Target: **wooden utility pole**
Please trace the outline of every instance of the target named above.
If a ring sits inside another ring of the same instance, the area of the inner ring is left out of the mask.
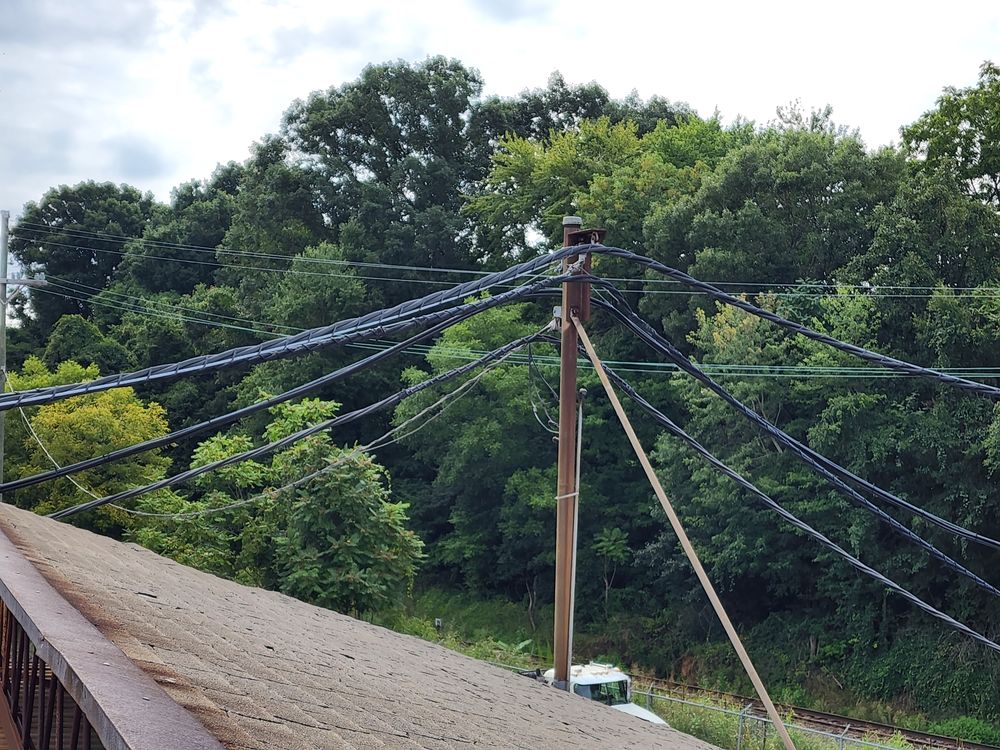
[[[561,362],[560,369],[556,540],[554,630],[554,685],[567,690],[571,663],[575,557],[576,553],[575,522],[577,512],[578,492],[576,469],[577,447],[577,359],[578,335],[573,321],[574,317],[584,320],[589,318],[590,285],[586,282],[564,282],[562,287],[561,326]],[[582,221],[579,217],[567,216],[563,218],[564,246],[580,244],[586,234],[581,231]],[[563,260],[563,272],[578,260],[578,256],[571,256]]]
[[[6,343],[7,293],[7,279],[9,243],[9,211],[3,209],[0,213],[0,299],[2,303],[0,307],[0,395],[6,390],[7,379],[6,366],[7,350]],[[4,478],[5,430],[5,411],[0,411],[0,483]],[[0,504],[4,501],[1,493],[0,494]]]

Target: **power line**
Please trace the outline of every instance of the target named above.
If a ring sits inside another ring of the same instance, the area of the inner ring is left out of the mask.
[[[782,297],[863,297],[917,299],[928,298],[939,292],[946,292],[959,299],[989,299],[1000,298],[1000,286],[904,285],[799,281],[793,282],[770,281],[766,282],[737,281],[705,281],[713,286],[748,287],[758,290],[750,293]],[[69,234],[106,241],[137,242],[157,247],[189,250],[238,257],[246,257],[325,265],[446,274],[489,275],[489,271],[448,267],[438,267],[318,258],[310,258],[299,254],[292,256],[279,254],[232,250],[203,246],[147,240],[137,237],[131,237],[79,230],[62,229],[29,222],[20,222],[17,227],[28,225],[30,231],[38,233]],[[238,266],[249,270],[329,276],[407,283],[427,283],[446,284],[450,282],[394,277],[377,277],[348,274],[333,274],[250,266]],[[682,281],[671,279],[616,277],[603,277],[606,281],[650,285],[684,285]],[[143,257],[171,262],[226,266],[220,263],[145,254]],[[643,288],[641,294],[674,294],[678,295],[711,294],[707,291],[673,290],[662,290]],[[123,256],[129,253],[49,241],[47,244],[98,252],[108,252]],[[886,293],[881,290],[896,290],[911,293]],[[845,293],[846,290],[856,290],[856,294]],[[794,290],[779,292],[777,288]],[[922,290],[925,294],[912,294]]]
[[[647,323],[632,312],[623,310],[602,301],[596,301],[600,306],[610,312],[649,345],[677,363],[683,370],[712,391],[756,426],[788,449],[800,460],[846,497],[875,515],[898,533],[920,546],[949,567],[972,580],[995,595],[1000,596],[1000,591],[946,555],[931,544],[863,497],[844,482],[855,481],[897,507],[907,510],[958,536],[1000,550],[1000,542],[971,531],[943,519],[857,477],[846,469],[796,440],[737,399],[705,373],[701,371],[667,340],[654,331]]]
[[[680,439],[719,472],[730,478],[790,524],[835,553],[855,568],[906,599],[925,612],[944,622],[954,629],[999,653],[1000,645],[947,614],[937,609],[845,550],[827,537],[790,512],[737,472],[724,463],[666,416],[644,399],[621,378],[611,378],[645,411],[673,435]],[[606,370],[610,378],[612,372]]]
[[[452,405],[473,389],[485,375],[508,358],[509,354],[490,363],[479,373],[452,391],[443,395],[432,404],[372,441],[354,449],[349,454],[322,468],[307,474],[293,481],[276,488],[271,488],[246,499],[220,506],[193,511],[174,513],[157,513],[141,511],[114,506],[130,514],[145,517],[173,519],[180,519],[208,515],[229,510],[248,505],[268,497],[273,497],[282,492],[299,486],[343,464],[362,453],[375,452],[395,443],[401,442],[421,430],[441,415]],[[429,415],[425,420],[409,431],[399,434],[407,427]]]
[[[377,350],[371,355],[284,392],[241,408],[139,443],[53,470],[22,478],[0,485],[0,492],[13,491],[71,474],[90,469],[134,455],[183,441],[204,433],[217,431],[270,408],[308,394],[365,370],[384,360],[404,351],[462,321],[503,304],[506,300],[500,295],[470,302],[463,305],[423,317],[422,322],[430,322],[434,324],[401,342]],[[490,356],[489,351],[478,358]]]
[[[519,339],[495,350],[485,357],[438,375],[434,376],[360,409],[323,421],[268,444],[167,477],[142,487],[134,488],[58,511],[48,516],[52,518],[61,519],[111,503],[119,503],[140,495],[174,486],[206,473],[272,453],[310,436],[356,420],[395,406],[407,398],[428,388],[451,380],[490,362],[539,338],[547,331],[551,329],[551,325],[538,332]]]
[[[297,355],[353,339],[378,337],[388,327],[398,323],[415,321],[426,311],[455,303],[549,266],[567,256],[576,254],[573,248],[565,248],[547,256],[543,256],[480,279],[474,280],[397,305],[264,343],[236,348],[131,372],[102,377],[89,382],[50,387],[0,396],[0,410],[20,406],[35,405],[73,396],[124,386],[145,384],[189,374],[212,371],[241,364],[250,364]],[[554,277],[546,277],[497,295],[507,301],[527,298],[546,287],[555,285],[572,276],[564,274]]]
[[[894,379],[915,377],[907,373],[868,367],[797,365],[768,365],[749,363],[704,363],[699,366],[705,371],[721,377],[811,379]],[[44,289],[38,289],[47,294],[89,303],[127,312],[147,315],[154,318],[245,331],[276,339],[281,335],[271,331],[235,326],[214,321],[191,318],[162,311],[145,309]],[[653,361],[633,360],[618,360],[608,362],[619,369],[639,373],[657,374],[680,372],[676,364]],[[937,372],[964,378],[1000,378],[1000,368],[996,367],[943,368]],[[360,349],[383,349],[391,344],[379,341],[372,341],[367,343],[346,343],[348,347]],[[405,354],[423,357],[430,353],[432,346],[414,346]],[[535,355],[535,360],[546,366],[558,366],[558,358]],[[453,356],[470,358],[477,350],[443,350]],[[526,364],[528,359],[523,356],[513,358],[519,364]],[[301,332],[307,329],[282,326]],[[581,366],[590,367],[585,361]],[[276,324],[259,323],[266,326]]]
[[[1000,388],[950,375],[843,342],[833,337],[816,331],[804,325],[791,321],[776,313],[765,310],[678,270],[647,257],[617,248],[589,245],[576,248],[578,252],[596,252],[605,253],[613,257],[622,257],[663,275],[676,279],[694,288],[702,290],[724,303],[776,324],[781,327],[871,363],[912,375],[923,377],[993,399],[1000,399]]]
[[[55,282],[62,288],[70,289],[76,291],[75,286],[88,291],[79,293],[90,293],[89,300],[98,295],[110,295],[137,304],[160,306],[172,310],[210,316],[217,318],[250,324],[259,327],[263,326],[283,329],[293,332],[300,332],[305,329],[300,327],[262,321],[240,316],[235,316],[192,307],[188,307],[152,297],[144,297],[119,291],[112,288],[101,288],[58,276],[46,275],[46,281],[50,283]]]

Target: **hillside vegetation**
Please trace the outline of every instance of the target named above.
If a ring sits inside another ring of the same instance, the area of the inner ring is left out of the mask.
[[[555,74],[547,87],[512,98],[485,97],[479,75],[455,60],[370,65],[357,80],[291,103],[278,133],[263,135],[245,162],[220,165],[211,176],[177,186],[166,204],[131,186],[92,182],[55,187],[24,207],[13,228],[11,252],[29,273],[45,272],[49,285],[20,302],[11,334],[11,386],[19,390],[76,381],[255,343],[399,303],[557,248],[564,213],[609,230],[607,244],[645,254],[835,337],[898,358],[1000,385],[1000,68],[984,63],[976,86],[945,90],[935,108],[902,129],[900,146],[871,149],[827,111],[781,110],[770,124],[708,118],[669,100],[612,99],[599,85],[571,86]],[[538,343],[485,375],[421,430],[421,412],[459,383],[421,392],[394,409],[128,503],[72,517],[72,522],[143,545],[214,573],[369,617],[401,617],[408,590],[454,590],[468,602],[508,602],[522,620],[512,633],[498,620],[493,638],[547,649],[554,574],[556,349]],[[636,411],[636,428],[763,676],[786,700],[839,706],[878,702],[943,720],[963,715],[1000,723],[999,657],[930,618],[792,529]],[[1000,537],[1000,409],[989,399],[879,370],[609,256],[595,258],[594,273],[612,280],[648,321],[748,405],[809,446],[899,497],[985,536]],[[586,656],[606,655],[661,675],[748,691],[721,632],[591,371],[581,370],[586,398],[579,535],[577,643]],[[998,601],[850,503],[793,456],[598,311],[589,325],[598,349],[645,397],[785,507],[929,603],[992,638],[1000,636]],[[18,505],[46,513],[230,456],[365,405],[541,328],[551,316],[552,300],[509,305],[464,321],[396,358],[224,430],[7,495]],[[303,356],[76,398],[7,414],[7,479],[23,477],[149,439],[287,390],[371,353],[370,347],[329,347]],[[886,510],[988,581],[999,584],[1000,555],[896,509]],[[407,426],[378,451],[358,449],[394,426]],[[284,485],[325,467],[310,483]]]

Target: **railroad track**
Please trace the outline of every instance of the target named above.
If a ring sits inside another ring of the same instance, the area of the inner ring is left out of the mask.
[[[782,715],[792,715],[796,724],[855,739],[878,737],[886,739],[898,735],[914,746],[924,748],[942,748],[946,750],[999,750],[995,747],[967,741],[961,739],[912,730],[878,722],[856,719],[835,714],[783,704],[775,704]],[[670,694],[688,696],[708,696],[742,707],[750,707],[750,714],[762,718],[766,717],[763,705],[759,699],[732,693],[693,686],[667,680],[643,678],[642,682],[647,683],[655,690]]]

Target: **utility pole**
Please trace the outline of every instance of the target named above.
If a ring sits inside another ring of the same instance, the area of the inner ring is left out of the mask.
[[[560,312],[561,334],[557,482],[556,557],[554,629],[554,685],[562,689],[568,689],[572,646],[571,640],[574,598],[578,480],[576,472],[577,448],[577,368],[578,334],[572,319],[588,320],[590,311],[590,284],[586,282],[564,282],[562,288],[562,304]],[[590,240],[590,233],[582,230],[582,219],[567,215],[563,219],[564,247],[573,246]],[[578,256],[571,256],[563,260],[563,272],[578,260]],[[589,257],[583,266],[589,271]],[[603,240],[603,231],[595,230]]]
[[[9,210],[1,210],[0,215],[0,299],[2,303],[0,311],[0,394],[5,393],[7,382],[7,348],[6,344],[7,304],[7,286],[9,235]],[[6,411],[0,411],[0,484],[4,479],[5,433],[5,421]],[[0,504],[4,501],[0,494]]]
[[[9,211],[3,209],[0,213],[0,394],[6,391],[7,381],[7,311],[9,302],[26,287],[42,287],[47,286],[42,273],[35,279],[20,278],[16,279],[8,278],[9,230]],[[5,421],[6,411],[0,411],[0,484],[4,479],[5,433]],[[9,284],[17,287],[8,297],[7,290]],[[0,503],[3,503],[3,497],[0,493]]]

